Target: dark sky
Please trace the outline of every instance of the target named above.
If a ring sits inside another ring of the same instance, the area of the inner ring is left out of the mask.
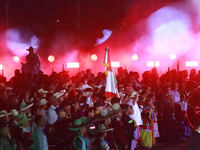
[[[102,37],[102,29],[108,29],[113,30],[120,35],[120,29],[127,30],[135,23],[142,19],[147,17],[152,13],[158,9],[172,2],[177,1],[184,1],[182,0],[1,0],[0,5],[0,30],[2,31],[7,28],[17,28],[21,32],[24,37],[24,40],[28,39],[29,36],[36,35],[40,40],[40,47],[46,52],[45,48],[49,49],[48,48],[55,39],[55,35],[61,33],[64,35],[70,35],[70,45],[74,45],[74,48],[80,49],[88,51],[93,47],[98,37]],[[6,17],[9,20],[6,23]],[[132,38],[128,40],[135,40]],[[124,43],[122,45],[118,44],[122,47]],[[126,39],[123,38],[122,41]]]

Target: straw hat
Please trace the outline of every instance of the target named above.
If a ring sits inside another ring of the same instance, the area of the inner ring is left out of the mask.
[[[20,109],[22,112],[29,108],[31,108],[33,105],[33,103],[32,103],[28,105],[24,102],[23,101],[20,105]]]
[[[94,118],[99,121],[104,120],[108,118],[116,116],[118,114],[114,114],[111,108],[107,108],[103,110],[102,110],[99,115],[98,115]]]
[[[54,95],[49,98],[49,103],[52,103],[58,100],[59,100],[60,97],[64,95],[64,93],[58,92],[57,92],[53,94]]]
[[[117,103],[113,104],[112,107],[113,113],[124,112],[122,111],[127,111],[129,109],[121,109],[120,105]]]
[[[15,117],[19,116],[19,112],[15,109],[12,109],[11,112],[13,117]]]
[[[135,91],[131,93],[130,98],[135,98],[138,93]]]
[[[10,115],[12,115],[12,113],[7,113],[7,111],[5,110],[1,110],[0,113],[0,118]]]
[[[38,90],[38,93],[45,94],[49,93],[49,91],[46,91],[41,88],[41,89]]]
[[[27,118],[25,114],[21,113],[23,114],[21,114],[18,116],[18,120],[17,125],[19,125],[23,123],[24,122],[31,120],[32,119]]]
[[[82,117],[79,119],[75,120],[74,124],[69,128],[69,129],[73,131],[78,130],[92,123],[93,121],[90,119],[86,117]]]
[[[0,83],[0,90],[12,90],[14,88],[6,86],[5,85],[4,83]]]
[[[93,88],[87,84],[82,85],[82,88],[80,89],[84,90],[88,88],[92,89],[93,91]]]
[[[39,106],[39,107],[48,103],[49,102],[45,99],[40,99],[38,103],[37,102],[37,106]]]

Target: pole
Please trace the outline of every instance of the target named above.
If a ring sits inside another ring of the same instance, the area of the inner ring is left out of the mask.
[[[62,71],[64,71],[64,64],[62,64]]]
[[[179,62],[178,60],[177,69],[177,73],[179,73]]]

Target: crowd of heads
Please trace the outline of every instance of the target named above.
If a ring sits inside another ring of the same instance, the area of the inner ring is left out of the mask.
[[[131,99],[140,106],[142,107],[154,104],[156,108],[159,95],[163,93],[168,93],[172,90],[176,90],[180,92],[180,98],[183,102],[187,99],[188,93],[196,87],[197,87],[200,82],[200,71],[196,72],[194,68],[189,73],[185,70],[181,71],[173,70],[166,72],[165,74],[159,75],[155,67],[151,71],[146,71],[140,76],[137,71],[129,71],[120,67],[119,67],[116,74],[118,93],[118,97],[114,97],[108,98],[105,96],[106,76],[104,72],[100,72],[95,76],[90,69],[78,72],[75,76],[70,76],[68,71],[57,72],[53,72],[49,75],[45,74],[41,71],[37,74],[32,75],[31,73],[20,73],[20,70],[15,70],[15,74],[11,79],[7,81],[6,77],[2,76],[0,78],[0,122],[1,133],[7,136],[10,134],[19,141],[26,147],[34,142],[29,134],[34,130],[23,133],[23,131],[31,126],[30,122],[35,124],[40,127],[46,127],[55,123],[60,118],[67,118],[69,123],[67,125],[73,131],[78,129],[82,130],[87,125],[92,124],[96,121],[102,120],[110,125],[113,117],[121,118],[123,113],[134,114],[133,108],[128,103]],[[95,133],[99,138],[106,137],[105,131],[109,131],[114,129],[107,128],[102,124],[98,124],[95,128]],[[59,117],[51,122],[48,115],[48,109],[53,105],[58,116]],[[41,110],[45,110],[47,114],[45,119]],[[25,138],[29,142],[23,142]],[[11,123],[16,121],[16,124]]]

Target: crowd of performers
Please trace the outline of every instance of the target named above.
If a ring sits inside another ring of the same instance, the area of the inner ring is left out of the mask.
[[[21,73],[20,70],[15,70],[15,74],[8,82],[5,77],[1,76],[0,83],[0,150],[10,150],[14,149],[21,150],[26,150],[30,149],[39,150],[46,150],[50,149],[63,150],[106,150],[110,149],[115,150],[133,150],[142,147],[150,149],[158,142],[166,142],[174,140],[186,140],[191,134],[190,128],[186,119],[187,101],[188,93],[198,85],[200,80],[200,74],[193,69],[188,76],[188,71],[179,71],[173,70],[159,76],[155,67],[150,71],[145,71],[140,78],[138,72],[128,71],[120,67],[116,75],[118,91],[118,97],[112,97],[107,99],[104,94],[106,82],[106,76],[102,71],[95,76],[90,69],[76,73],[78,74],[70,77],[68,71],[63,71],[58,73],[54,72],[50,75],[45,75],[42,71],[32,76],[31,73]]]

